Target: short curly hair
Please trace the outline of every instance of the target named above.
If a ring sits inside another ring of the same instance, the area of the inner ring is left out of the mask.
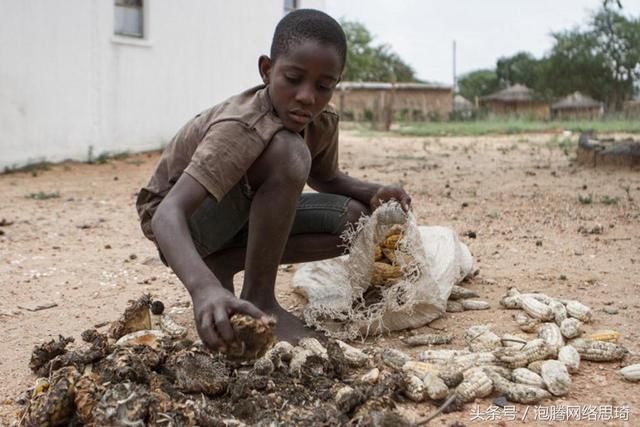
[[[299,44],[305,41],[311,40],[323,44],[334,46],[337,50],[342,61],[343,69],[346,61],[347,44],[345,34],[339,23],[334,19],[325,13],[314,9],[299,9],[291,12],[281,19],[276,27],[273,38],[270,52],[271,60],[275,62],[279,56],[289,51],[291,47]]]

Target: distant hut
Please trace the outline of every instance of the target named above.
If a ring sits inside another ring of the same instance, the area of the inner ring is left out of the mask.
[[[635,98],[635,99],[624,102],[624,113],[626,118],[635,119],[640,119],[640,97]]]
[[[604,112],[603,105],[601,102],[595,100],[588,96],[577,91],[554,103],[551,108],[552,117],[556,119],[587,119],[591,120],[601,118]]]
[[[521,84],[516,84],[507,88],[497,92],[480,98],[480,105],[488,110],[490,116],[504,116],[527,117],[539,119],[548,119],[550,114],[548,103],[544,101],[536,99],[533,90]]]
[[[453,110],[457,117],[465,119],[471,118],[473,114],[474,110],[474,104],[462,96],[458,94],[454,96],[453,105]]]
[[[361,121],[366,120],[378,120],[381,111],[385,108],[390,108],[394,116],[398,116],[403,120],[446,120],[453,108],[452,101],[452,86],[432,83],[403,83],[371,82],[341,82],[334,93],[332,101],[338,108],[342,117],[347,120]]]

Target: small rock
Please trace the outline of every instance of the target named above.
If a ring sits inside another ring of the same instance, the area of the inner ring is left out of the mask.
[[[503,408],[508,405],[508,403],[507,399],[503,396],[499,396],[495,398],[493,403],[497,406]]]
[[[619,313],[619,310],[613,307],[606,307],[602,310],[607,314],[614,315]]]

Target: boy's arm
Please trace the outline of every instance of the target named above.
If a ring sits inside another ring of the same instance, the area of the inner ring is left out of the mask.
[[[183,173],[174,186],[160,204],[152,219],[151,226],[161,251],[170,266],[188,290],[192,298],[197,331],[204,344],[211,348],[218,348],[224,351],[226,345],[233,340],[233,332],[229,323],[229,316],[238,311],[266,321],[266,315],[249,302],[241,300],[225,289],[199,255],[192,240],[188,226],[188,219],[208,195],[207,190],[190,175]]]
[[[327,180],[323,180],[310,176],[307,183],[316,191],[328,193],[339,194],[354,198],[369,207],[373,211],[382,203],[393,199],[399,202],[405,211],[409,209],[411,202],[411,198],[402,188],[395,186],[389,186],[367,182],[350,176],[339,170],[333,179]]]

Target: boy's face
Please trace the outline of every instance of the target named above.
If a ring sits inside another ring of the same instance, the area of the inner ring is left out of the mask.
[[[287,129],[294,132],[301,132],[326,106],[330,100],[336,85],[340,79],[343,65],[339,54],[333,46],[321,44],[314,41],[306,41],[290,48],[288,52],[281,54],[274,63],[266,56],[261,57],[259,63],[260,71],[264,81],[269,85],[269,95],[278,116],[282,121]]]

